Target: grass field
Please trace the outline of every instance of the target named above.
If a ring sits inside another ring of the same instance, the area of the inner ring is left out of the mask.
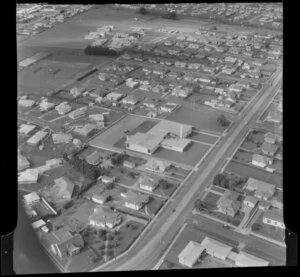
[[[170,120],[175,121],[186,124],[189,124],[193,126],[198,129],[207,131],[212,133],[216,133],[218,135],[222,133],[226,128],[223,127],[219,125],[217,121],[217,117],[222,113],[217,111],[203,110],[205,109],[201,110],[200,109],[197,111],[189,109],[184,107],[181,107],[178,109],[166,119]]]
[[[195,142],[192,142],[187,148],[184,152],[179,152],[167,149],[161,148],[161,147],[156,150],[152,156],[166,160],[168,160],[174,162],[185,164],[189,166],[192,166],[196,164],[207,152],[210,148],[210,146],[203,144]]]
[[[238,174],[247,178],[251,177],[262,181],[276,185],[277,186],[275,187],[282,188],[282,181],[283,183],[282,175],[275,173],[270,173],[260,169],[250,166],[249,166],[234,162],[230,162],[227,166],[225,170],[233,172]]]
[[[217,202],[220,198],[221,196],[211,192],[208,192],[208,193],[203,200],[203,201],[216,207],[217,206]]]
[[[277,109],[278,104],[271,102],[269,106],[267,108],[263,113],[261,117],[258,119],[261,121],[265,121],[269,113],[269,112],[274,111]]]

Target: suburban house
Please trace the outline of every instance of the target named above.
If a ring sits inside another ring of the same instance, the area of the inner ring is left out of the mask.
[[[90,225],[95,226],[93,227],[104,228],[112,229],[114,228],[122,222],[122,218],[120,214],[117,212],[110,210],[105,209],[99,206],[94,209],[94,213],[89,217],[89,221]]]
[[[125,96],[121,93],[113,92],[110,93],[106,95],[106,99],[112,102],[115,102],[119,100],[123,97]]]
[[[107,200],[109,195],[107,194],[100,194],[102,195],[97,194],[93,194],[91,200],[96,203],[99,204],[104,204]]]
[[[39,144],[47,137],[48,133],[49,132],[43,131],[39,131],[36,133],[31,137],[27,140],[27,143],[31,145],[36,146]]]
[[[32,134],[36,129],[38,127],[35,125],[27,124],[23,124],[21,125],[20,126],[20,127],[18,131],[20,134],[28,136]]]
[[[67,143],[69,143],[73,138],[71,134],[63,133],[53,133],[52,135],[52,139],[54,144]]]
[[[50,102],[44,100],[44,101],[41,102],[39,106],[40,110],[43,112],[49,111],[50,109],[54,108],[55,104],[54,103],[50,103]]]
[[[61,198],[69,200],[72,198],[75,185],[74,184],[68,177],[64,176],[54,180],[55,185],[54,186],[57,191],[58,194]]]
[[[278,123],[278,124],[281,123],[282,119],[282,113],[278,111],[270,111],[266,119],[266,120],[271,122]]]
[[[283,211],[279,209],[273,208],[268,210],[267,209],[264,213],[263,218],[263,223],[269,225],[270,225],[284,229],[285,227],[283,220]]]
[[[172,112],[178,105],[175,103],[171,103],[169,102],[165,104],[160,107],[161,111],[166,112]]]
[[[25,169],[29,168],[30,164],[30,163],[27,158],[19,153],[18,154],[18,171],[21,171]]]
[[[73,256],[79,253],[83,247],[84,245],[84,240],[83,240],[81,235],[80,234],[76,234],[76,235],[73,236],[73,235],[69,238],[65,240],[60,241],[51,245],[51,250],[58,256],[62,259],[63,258],[67,256]]]
[[[246,196],[244,200],[243,201],[244,205],[249,206],[247,207],[253,208],[257,205],[258,201],[258,199],[256,197],[252,196]]]
[[[190,241],[186,246],[180,253],[178,256],[179,263],[190,268],[192,268],[198,260],[201,255],[205,249],[201,244],[194,241]]]
[[[77,109],[73,111],[68,114],[69,117],[74,120],[75,119],[79,118],[85,115],[87,111],[87,107],[85,106],[86,107],[82,107]]]
[[[151,171],[161,173],[165,172],[166,170],[169,166],[170,165],[164,162],[164,161],[152,158],[153,159],[149,159],[145,166],[145,169]]]
[[[26,169],[26,170],[21,172],[18,176],[18,183],[21,184],[36,184],[39,176],[39,172],[38,170]]]
[[[268,201],[263,200],[259,201],[258,209],[259,208],[261,210],[265,211],[267,210],[271,207],[271,203]]]
[[[272,144],[275,144],[277,140],[277,136],[274,134],[270,132],[269,132],[265,134],[264,137],[265,142]]]
[[[92,165],[98,165],[101,161],[102,157],[100,152],[97,150],[94,151],[90,154],[87,156],[86,157],[87,164],[88,163]]]
[[[261,145],[261,150],[263,154],[274,156],[278,150],[279,148],[279,146],[277,145],[266,142],[263,142],[262,147]]]
[[[88,123],[83,126],[74,128],[74,132],[76,133],[83,136],[87,136],[93,132],[93,131],[98,129],[96,124]]]
[[[201,247],[202,245],[206,250],[207,254],[211,255],[210,256],[218,258],[222,260],[226,260],[226,259],[231,252],[232,251],[232,247],[229,246],[213,239],[206,237],[205,238],[201,243]]]
[[[254,196],[260,199],[267,200],[271,198],[274,194],[276,189],[275,185],[264,182],[253,178],[249,178],[244,188],[250,191],[255,191],[254,194]]]
[[[100,122],[98,121],[104,122],[105,119],[103,114],[91,114],[90,116],[89,114],[89,119],[96,122]]]
[[[130,191],[122,196],[125,198],[125,207],[138,211],[139,210],[149,201],[149,196],[145,194],[141,194],[131,191]]]
[[[75,87],[70,90],[70,94],[75,98],[80,96],[85,90],[85,88],[79,88]]]
[[[156,187],[157,187],[159,183],[158,179],[154,179],[149,176],[145,174],[144,174],[139,177],[138,182],[140,188],[146,190],[150,192],[154,191]]]
[[[156,102],[154,100],[147,98],[143,101],[143,105],[148,108],[155,108],[156,106]]]
[[[188,88],[177,87],[173,89],[172,94],[174,96],[184,98],[188,97],[192,92],[192,90]]]
[[[106,177],[105,175],[101,177],[101,182],[106,183],[104,184],[109,184],[113,183],[116,179],[113,175],[113,177],[107,176]]]
[[[25,203],[29,205],[32,205],[39,202],[40,201],[40,197],[39,196],[36,192],[32,192],[32,193],[27,194],[23,196]]]
[[[147,113],[147,117],[152,118],[156,118],[158,114],[158,113],[154,111],[150,111]]]
[[[217,202],[217,207],[219,211],[219,212],[223,213],[232,217],[234,217],[239,210],[241,209],[242,205],[241,201],[238,201],[239,195],[238,193],[231,191],[227,190],[219,199]]]
[[[264,168],[268,165],[272,165],[273,161],[273,159],[268,157],[257,154],[253,154],[252,159],[252,165],[253,165]]]
[[[20,106],[26,108],[30,108],[34,106],[35,105],[35,101],[34,100],[24,99],[20,99],[18,103],[19,105]]]
[[[125,160],[123,163],[123,166],[128,168],[132,168],[130,169],[135,168],[135,166],[136,166],[134,162],[130,162]]]
[[[128,95],[128,96],[122,99],[122,103],[125,104],[135,105],[139,102],[138,98],[133,95]]]
[[[55,107],[55,109],[58,113],[60,115],[64,115],[72,110],[72,108],[67,102],[63,102],[61,103]]]

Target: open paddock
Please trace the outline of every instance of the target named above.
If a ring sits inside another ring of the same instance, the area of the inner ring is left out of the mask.
[[[226,171],[232,172],[245,177],[248,178],[252,177],[253,178],[269,183],[274,184],[277,188],[282,188],[283,183],[282,185],[283,180],[281,175],[277,173],[270,173],[262,169],[242,164],[232,161],[227,165],[227,166],[225,170]]]
[[[189,109],[185,107],[181,107],[178,109],[173,113],[169,116],[168,115],[167,119],[170,120],[185,124],[189,124],[200,130],[207,131],[209,134],[209,132],[213,134],[219,135],[223,133],[226,129],[228,127],[222,127],[217,121],[218,116],[223,113],[217,111],[213,111],[201,109],[195,110]]]

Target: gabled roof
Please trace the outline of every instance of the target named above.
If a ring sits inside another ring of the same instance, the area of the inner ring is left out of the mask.
[[[74,184],[68,177],[64,176],[55,180],[54,179],[55,185],[55,186],[59,188],[59,193],[62,197],[63,196],[71,197],[73,193],[74,187],[75,186]]]

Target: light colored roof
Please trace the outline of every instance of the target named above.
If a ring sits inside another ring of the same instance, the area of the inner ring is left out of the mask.
[[[88,123],[82,127],[79,127],[75,128],[75,130],[74,131],[79,133],[85,136],[93,130],[97,129],[97,126],[94,124]]]
[[[189,139],[182,139],[170,138],[166,138],[168,139],[164,139],[161,144],[163,146],[170,147],[174,147],[182,149],[183,149],[192,141]]]
[[[30,57],[25,59],[20,62],[19,61],[19,66],[26,67],[33,63],[46,57],[51,54],[47,52],[39,52]]]
[[[200,256],[202,252],[203,252],[205,248],[200,244],[196,242],[192,241],[190,241],[186,246],[180,253],[178,256],[178,259],[182,261],[184,261],[184,263],[190,264],[194,264]]]
[[[156,136],[152,134],[146,133],[136,133],[135,135],[129,136],[127,141],[129,144],[136,145],[143,147],[152,151],[154,149],[159,145],[163,138],[159,136]]]
[[[68,196],[72,196],[72,195],[74,188],[74,184],[70,179],[65,176],[59,178],[55,180],[54,180],[56,188],[57,187],[59,187],[59,193],[61,196],[64,195]]]
[[[89,115],[89,118],[96,121],[104,121],[104,119],[105,119],[103,114],[93,114]]]
[[[256,197],[249,195],[245,197],[244,202],[246,201],[249,202],[253,203],[255,205],[258,201],[258,199]]]
[[[25,156],[22,156],[19,152],[18,154],[18,170],[21,170],[26,168],[29,167],[30,164],[28,160]]]
[[[117,100],[123,96],[123,94],[122,93],[112,92],[106,95],[107,100],[108,99]]]
[[[102,207],[98,206],[100,207],[95,208],[94,213],[90,216],[90,220],[94,220],[94,221],[103,223],[104,225],[109,224],[115,225],[116,224],[121,220],[121,216],[119,213],[112,211],[104,210]]]
[[[246,186],[247,189],[254,190],[261,190],[274,191],[275,189],[275,185],[258,180],[250,177],[247,181]]]
[[[130,102],[137,103],[138,102],[138,98],[133,95],[129,95],[123,99],[122,102],[127,103],[125,102]]]
[[[25,201],[30,204],[31,203],[35,201],[40,200],[40,199],[39,195],[35,192],[33,192],[28,194],[27,194],[23,196]]]
[[[38,143],[48,135],[48,132],[44,131],[38,131],[37,133],[32,136],[28,141],[27,139],[27,143],[36,144]]]
[[[174,134],[179,136],[180,135],[181,127],[182,129],[183,134],[189,131],[192,127],[191,125],[183,124],[167,120],[162,120],[157,124],[154,127],[148,131],[148,134],[150,134],[163,137],[168,133]]]
[[[27,134],[34,130],[36,127],[35,125],[23,124],[22,124],[19,129],[19,133]]]
[[[269,264],[269,262],[260,258],[254,256],[249,254],[242,251],[236,256],[235,263],[237,266],[244,267],[253,267],[268,266]]]
[[[53,133],[52,136],[52,140],[55,141],[63,141],[68,142],[72,140],[72,136],[71,134],[63,133]]]
[[[143,194],[137,193],[133,191],[128,191],[130,192],[126,193],[126,202],[132,203],[138,206],[148,202],[149,198],[149,196],[145,194]]]
[[[32,227],[35,229],[39,228],[45,225],[46,225],[45,221],[41,219],[32,223]]]
[[[155,171],[165,171],[165,169],[169,166],[167,165],[170,165],[165,162],[161,160],[152,158],[150,159],[149,159],[145,166],[146,168],[147,169]]]
[[[216,252],[218,256],[227,257],[231,251],[232,249],[233,248],[227,245],[210,238],[206,237],[205,238],[201,243],[202,246],[206,249],[207,253],[214,256],[215,254]]]
[[[145,174],[143,174],[143,175],[139,177],[139,183],[145,185],[155,188],[158,184],[158,180],[150,177],[151,176],[149,176]]]
[[[39,171],[38,170],[34,170],[28,169],[20,173],[20,175],[18,177],[18,182],[21,183],[36,183],[38,179],[39,173]]]
[[[35,101],[33,100],[26,99],[22,99],[20,100],[19,101],[19,105],[27,107],[30,107],[35,104]]]
[[[269,161],[272,161],[272,159],[268,157],[257,154],[253,154],[252,159],[254,161],[267,164]]]

